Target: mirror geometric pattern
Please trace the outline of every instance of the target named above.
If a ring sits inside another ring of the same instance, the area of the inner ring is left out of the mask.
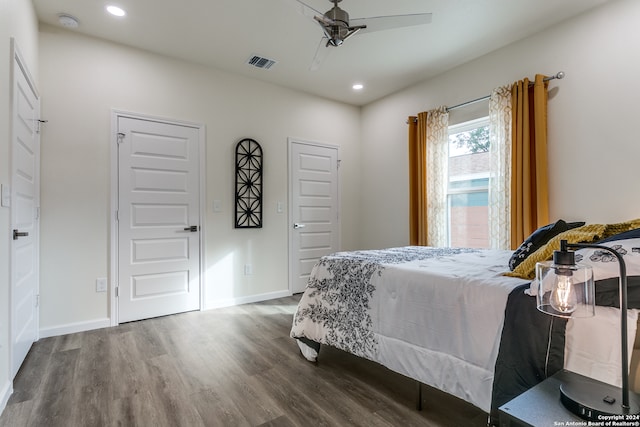
[[[235,194],[235,228],[262,228],[262,205],[263,183],[262,173],[263,171],[263,154],[261,146],[256,140],[246,138],[242,140],[236,145]]]

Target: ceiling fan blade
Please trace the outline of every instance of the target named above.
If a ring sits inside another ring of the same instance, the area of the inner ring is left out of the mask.
[[[328,48],[327,45],[329,39],[324,35],[321,39],[309,69],[311,71],[315,71],[319,70],[322,64],[328,55],[331,49]]]
[[[324,13],[319,11],[315,9],[303,2],[299,0],[284,0],[299,11],[298,12],[313,19],[317,16],[324,16]]]
[[[324,29],[324,25],[334,25],[335,21],[325,16],[325,14],[315,9],[303,2],[299,0],[285,0],[288,4],[292,6],[300,13],[308,17],[320,25]]]
[[[375,17],[365,18],[351,19],[349,24],[352,26],[366,25],[366,28],[361,29],[359,33],[366,33],[404,27],[427,24],[431,22],[432,18],[432,13],[422,13],[420,14],[396,15]]]

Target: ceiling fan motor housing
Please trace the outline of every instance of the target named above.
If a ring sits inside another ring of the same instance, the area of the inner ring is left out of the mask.
[[[327,32],[331,36],[329,41],[332,45],[336,46],[340,45],[349,33],[349,14],[336,5],[323,15],[335,23],[331,25],[326,25]]]

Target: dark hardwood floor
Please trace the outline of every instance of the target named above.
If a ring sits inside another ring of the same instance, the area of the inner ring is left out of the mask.
[[[288,336],[298,296],[264,302],[202,312],[193,312],[129,323],[115,327],[43,339],[35,343],[14,382],[14,392],[0,418],[0,426],[173,426],[486,426],[486,414],[469,404],[424,386],[424,410],[415,410],[416,383],[379,365],[328,347],[323,347],[317,364],[309,363],[300,355],[296,343]]]

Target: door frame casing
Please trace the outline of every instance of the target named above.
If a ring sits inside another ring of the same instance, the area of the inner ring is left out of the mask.
[[[341,229],[342,223],[340,181],[340,146],[338,145],[313,141],[292,137],[287,137],[287,169],[288,175],[287,179],[288,187],[288,216],[287,220],[288,240],[288,291],[293,294],[293,284],[294,282],[292,266],[294,262],[293,237],[293,216],[294,218],[292,171],[292,145],[295,144],[320,147],[336,150],[337,166],[336,172],[337,186],[336,194],[337,202],[337,242],[338,246],[337,250],[341,250],[342,246],[342,234]]]
[[[200,292],[199,305],[200,310],[204,310],[205,292],[205,244],[204,240],[205,232],[206,204],[205,200],[206,190],[206,146],[205,126],[204,124],[130,112],[112,108],[111,115],[110,154],[111,158],[110,179],[110,233],[109,266],[110,320],[111,327],[119,325],[118,312],[118,299],[116,295],[116,288],[118,284],[118,221],[117,217],[119,189],[118,170],[118,119],[121,117],[158,122],[173,125],[190,127],[198,129],[199,180],[199,192],[198,196],[199,206],[199,250],[200,254],[199,261],[199,288]]]

